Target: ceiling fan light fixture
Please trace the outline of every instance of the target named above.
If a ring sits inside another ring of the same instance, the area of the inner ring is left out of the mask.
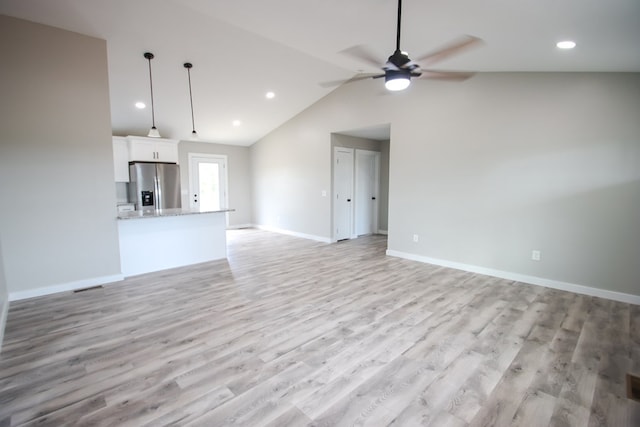
[[[407,88],[410,84],[410,74],[408,71],[400,70],[387,70],[385,74],[385,86],[387,90],[392,91],[401,91]]]

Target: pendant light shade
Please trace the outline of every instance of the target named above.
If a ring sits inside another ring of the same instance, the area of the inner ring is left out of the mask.
[[[190,71],[193,66],[193,64],[187,62],[183,64],[186,69],[187,69],[188,77],[189,90],[190,102],[191,111],[192,127],[191,139],[193,140],[197,140],[198,139],[198,135],[195,129],[194,113],[193,108],[192,86],[191,85]]]
[[[150,89],[151,99],[152,121],[152,126],[147,136],[149,137],[160,138],[161,136],[155,125],[154,99],[153,92],[152,74],[151,65],[151,61],[154,57],[153,53],[147,52],[143,55],[148,61],[149,73]]]

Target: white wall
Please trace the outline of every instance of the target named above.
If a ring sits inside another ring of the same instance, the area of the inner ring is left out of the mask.
[[[331,132],[391,122],[389,210],[389,250],[398,253],[631,294],[639,296],[640,253],[640,73],[486,73],[459,84],[418,80],[405,93],[380,96],[380,81],[368,80],[344,85],[251,147],[253,168],[255,222],[274,227],[277,214],[282,218],[278,227],[304,234],[330,237],[330,200],[319,197],[320,190],[330,185]],[[533,262],[530,258],[532,249],[542,250],[542,262]],[[421,236],[418,244],[412,241],[413,233]]]
[[[11,298],[35,295],[46,289],[61,289],[115,280],[120,277],[118,238],[114,211],[115,201],[107,64],[106,41],[0,15],[0,94],[0,200],[4,201],[0,214],[0,233],[2,237],[4,265],[7,285]]]

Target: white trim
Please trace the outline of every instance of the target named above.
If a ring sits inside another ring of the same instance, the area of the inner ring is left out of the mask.
[[[4,332],[6,327],[6,323],[8,315],[9,309],[9,301],[8,299],[2,303],[0,309],[1,307],[0,318],[0,350],[1,352],[4,336]]]
[[[384,235],[388,235],[388,231],[386,230],[378,229],[377,232],[377,234]]]
[[[330,238],[302,233],[292,231],[269,226],[261,225],[256,225],[255,228],[262,230],[269,231],[292,236],[297,237],[308,239],[324,243],[332,243]]]
[[[124,274],[117,274],[113,275],[97,277],[71,282],[49,286],[32,289],[21,291],[9,292],[9,301],[14,301],[31,298],[57,293],[101,285],[124,280]]]
[[[239,224],[229,225],[225,228],[228,230],[243,229],[251,228],[255,228],[254,224],[248,223],[246,224]]]
[[[576,284],[549,279],[498,270],[477,266],[455,262],[437,259],[399,251],[391,250],[386,250],[387,255],[430,264],[491,276],[544,287],[612,300],[636,305],[640,305],[640,295],[635,295],[602,289]]]
[[[178,144],[181,140],[165,138],[160,138],[144,136],[129,135],[125,137],[124,138],[130,141],[133,140],[139,140],[151,142],[168,142]]]

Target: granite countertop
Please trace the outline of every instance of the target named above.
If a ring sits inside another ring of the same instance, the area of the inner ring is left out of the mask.
[[[236,209],[205,210],[189,208],[177,208],[175,209],[146,210],[122,212],[118,213],[117,218],[119,220],[150,218],[174,216],[217,213],[232,212]]]

